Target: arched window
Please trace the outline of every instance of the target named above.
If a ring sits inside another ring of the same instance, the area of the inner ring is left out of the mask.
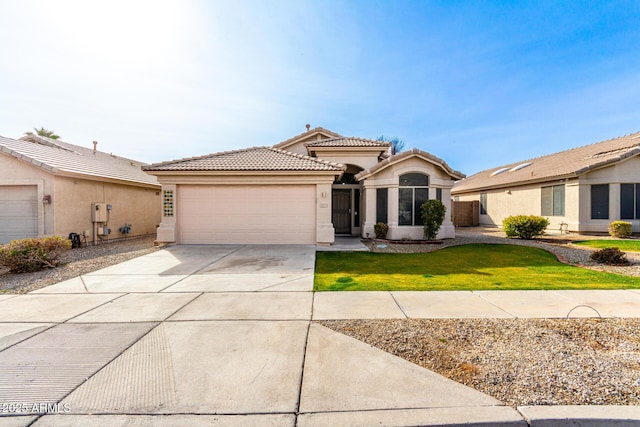
[[[398,224],[410,226],[423,225],[420,206],[428,200],[429,182],[429,176],[421,173],[408,173],[399,176],[399,209]]]

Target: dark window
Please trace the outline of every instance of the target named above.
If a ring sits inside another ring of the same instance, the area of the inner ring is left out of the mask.
[[[399,225],[412,225],[413,221],[413,188],[399,188],[399,216],[398,221]]]
[[[399,185],[405,187],[409,186],[410,187],[429,187],[429,176],[421,173],[406,173],[408,174],[401,175],[399,181]]]
[[[388,223],[388,188],[380,188],[376,190],[376,222]]]
[[[591,185],[591,219],[609,219],[609,184],[601,184],[599,185]]]
[[[442,189],[440,188],[436,188],[436,199],[441,202],[442,202]]]
[[[414,225],[424,225],[422,218],[422,214],[421,207],[428,199],[428,188],[414,188]]]
[[[640,184],[621,184],[620,195],[620,215],[621,219],[640,219]]]
[[[482,215],[486,215],[487,213],[487,193],[481,193],[480,196],[480,214]]]
[[[541,200],[541,214],[545,216],[565,216],[565,185],[558,185],[556,186],[542,187]]]
[[[640,219],[640,184],[636,184],[636,191],[635,196],[636,206],[636,219]]]
[[[428,200],[428,194],[429,176],[421,173],[409,173],[399,176],[399,202],[398,221],[399,225],[423,225],[421,214],[421,205]]]

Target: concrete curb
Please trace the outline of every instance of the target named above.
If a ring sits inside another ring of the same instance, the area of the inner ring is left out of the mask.
[[[531,427],[558,427],[570,425],[573,426],[596,427],[609,426],[640,426],[640,406],[598,406],[591,405],[587,406],[523,406],[517,408]]]

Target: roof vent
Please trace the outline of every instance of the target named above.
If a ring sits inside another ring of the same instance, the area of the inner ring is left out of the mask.
[[[525,168],[533,164],[531,163],[533,162],[527,162],[518,165],[510,169],[509,172],[514,172]]]
[[[500,174],[509,170],[510,169],[505,167],[497,170],[490,174],[490,176],[495,176]]]
[[[310,124],[306,124],[305,126],[308,132],[310,129]]]
[[[98,142],[97,141],[93,141],[93,153],[95,154],[97,151],[97,146]]]

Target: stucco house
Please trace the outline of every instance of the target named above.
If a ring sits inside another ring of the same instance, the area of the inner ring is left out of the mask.
[[[483,171],[457,182],[452,191],[455,201],[480,201],[480,225],[500,226],[504,218],[511,215],[528,214],[545,216],[550,220],[550,229],[570,231],[580,233],[606,233],[610,222],[620,219],[633,222],[633,232],[640,232],[640,168],[640,132],[536,158],[518,162]]]
[[[158,177],[163,193],[163,216],[158,232],[158,241],[186,244],[237,243],[263,244],[274,243],[316,244],[325,245],[333,243],[336,235],[373,237],[375,222],[386,222],[390,228],[388,237],[394,239],[419,239],[423,236],[419,207],[427,198],[439,198],[450,211],[450,192],[454,181],[465,176],[451,169],[444,161],[426,152],[414,149],[394,156],[390,156],[390,143],[361,138],[346,137],[321,127],[311,129],[307,125],[307,131],[272,146],[256,147],[171,161],[145,166],[144,170]],[[448,217],[440,231],[439,238],[453,238],[456,232]]]
[[[130,236],[154,234],[161,218],[160,205],[160,186],[155,177],[142,171],[142,163],[99,151],[95,142],[93,148],[87,148],[35,135],[27,135],[18,140],[0,137],[0,243],[6,243],[14,239],[50,235],[66,237],[71,233],[84,234],[88,243]]]

